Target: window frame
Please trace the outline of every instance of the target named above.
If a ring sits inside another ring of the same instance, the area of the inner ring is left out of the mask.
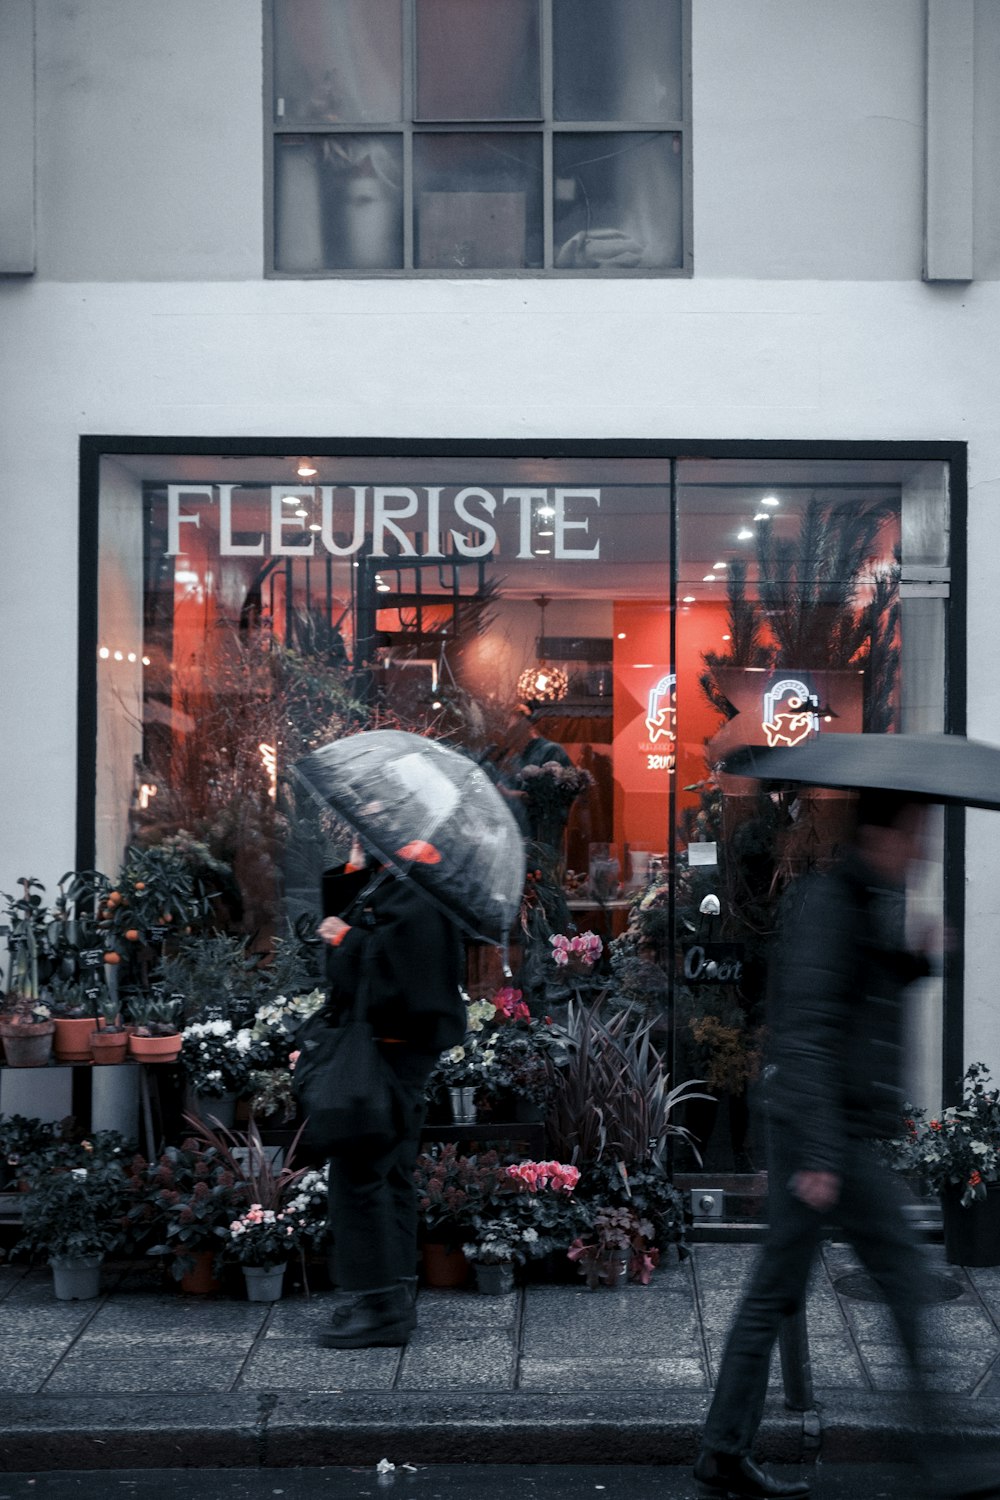
[[[681,0],[681,120],[674,121],[599,120],[595,121],[555,120],[553,115],[552,0],[537,0],[540,10],[541,117],[537,120],[432,121],[416,119],[416,0],[402,0],[402,120],[345,124],[326,123],[285,125],[274,116],[275,0],[264,0],[263,53],[264,243],[264,278],[285,281],[344,279],[493,279],[505,278],[668,279],[693,276],[692,214],[691,69],[691,0]],[[542,217],[543,263],[540,267],[498,268],[421,268],[414,265],[413,139],[416,135],[437,134],[471,135],[502,133],[542,136]],[[403,267],[389,269],[343,268],[286,272],[275,265],[275,140],[284,135],[339,135],[390,135],[402,140],[403,180]],[[553,137],[586,134],[679,134],[681,142],[681,265],[661,268],[559,268],[554,265],[553,222]]]

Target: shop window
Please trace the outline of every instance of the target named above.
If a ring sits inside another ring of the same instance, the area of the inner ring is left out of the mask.
[[[831,859],[846,828],[847,799],[836,792],[777,796],[718,774],[719,759],[737,743],[800,743],[821,734],[946,728],[946,633],[950,587],[948,472],[944,463],[899,459],[791,461],[620,456],[498,457],[464,449],[457,454],[231,456],[135,452],[101,459],[96,637],[95,865],[114,872],[126,846],[176,839],[223,884],[220,921],[264,951],[295,921],[316,915],[322,871],[346,857],[350,835],[301,791],[293,765],[313,747],[369,727],[399,727],[446,740],[477,760],[507,798],[538,874],[511,952],[519,985],[539,1004],[555,983],[550,936],[595,932],[604,948],[587,997],[651,1020],[675,1082],[705,1078],[715,1103],[689,1105],[684,1116],[707,1170],[755,1172],[763,1166],[762,1126],[751,1101],[764,1041],[767,961],[782,889],[798,872]],[[925,1039],[926,1077],[915,1082],[914,1097],[933,1097],[942,1030],[941,986],[928,981],[913,1011]],[[931,864],[912,898],[915,919],[941,914],[941,866]],[[499,983],[499,958],[470,948],[469,983],[485,992]],[[679,1141],[678,1167],[699,1164]]]
[[[703,1159],[720,1169],[748,1172],[764,1168],[763,1123],[752,1107],[766,1040],[766,975],[783,891],[793,877],[832,860],[851,828],[851,795],[814,788],[778,794],[753,782],[717,776],[718,761],[736,745],[797,745],[827,733],[941,732],[945,726],[945,624],[949,591],[947,474],[942,464],[822,461],[803,463],[691,461],[678,464],[677,655],[678,792],[676,909],[678,945],[674,1003],[676,1063],[681,1075],[705,1078],[715,1101],[691,1106],[690,1119]],[[914,1003],[913,1028],[925,1032],[925,1083],[914,1095],[933,1095],[940,1068],[940,987],[928,981]],[[910,898],[916,912],[941,914],[943,861],[939,820],[935,852]]]
[[[292,0],[271,0],[267,128],[270,162],[269,265],[274,274],[300,277],[348,272],[474,273],[512,271],[593,274],[677,274],[690,270],[687,175],[690,150],[685,73],[687,0]]]

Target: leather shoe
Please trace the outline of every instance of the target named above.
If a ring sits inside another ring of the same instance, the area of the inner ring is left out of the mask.
[[[701,1495],[736,1500],[789,1500],[793,1497],[807,1496],[810,1492],[810,1482],[806,1478],[787,1481],[771,1476],[747,1455],[736,1455],[705,1449],[698,1454],[693,1471]]]
[[[399,1282],[389,1286],[354,1295],[349,1303],[336,1308],[333,1313],[329,1330],[320,1333],[316,1339],[321,1346],[333,1348],[398,1347],[405,1344],[416,1326],[416,1314],[409,1290]]]

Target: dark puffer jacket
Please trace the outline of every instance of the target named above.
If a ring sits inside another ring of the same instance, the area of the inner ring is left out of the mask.
[[[767,1096],[771,1114],[797,1146],[798,1169],[840,1173],[846,1137],[883,1137],[897,1131],[904,1105],[903,1068],[905,989],[930,971],[925,959],[904,949],[905,893],[882,885],[854,853],[834,872],[807,876],[789,891],[771,977],[772,1066],[767,1071]]]
[[[421,894],[413,881],[370,870],[342,875],[332,872],[323,878],[324,913],[341,915],[351,927],[338,945],[327,948],[326,961],[330,1010],[336,1017],[351,1009],[360,984],[367,983],[367,1012],[378,1036],[406,1042],[413,1050],[433,1054],[461,1043],[466,1031],[466,1011],[460,991],[461,940],[456,926]]]

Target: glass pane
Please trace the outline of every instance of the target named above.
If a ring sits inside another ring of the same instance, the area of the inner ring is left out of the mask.
[[[553,77],[554,117],[558,120],[614,120],[659,123],[680,123],[682,116],[681,66],[681,0],[553,0]]]
[[[537,135],[513,134],[440,135],[422,134],[414,138],[415,265],[422,269],[482,268],[487,269],[536,267],[542,265],[541,138]]]
[[[677,732],[678,736],[677,987],[675,1044],[678,1076],[704,1077],[718,1103],[691,1105],[687,1122],[697,1136],[707,1171],[764,1169],[763,1121],[755,1113],[753,1088],[764,1044],[766,977],[781,897],[790,880],[817,864],[829,863],[850,831],[850,797],[847,793],[811,788],[774,797],[754,781],[716,777],[718,760],[740,743],[797,745],[821,734],[941,729],[944,701],[943,600],[900,597],[908,557],[906,512],[911,501],[941,481],[940,466],[877,461],[691,461],[678,464]],[[941,871],[925,875],[920,901],[941,913]],[[938,1004],[940,991],[928,985],[912,1003],[919,1026]],[[938,551],[947,532],[946,508],[937,505],[937,546],[923,526],[916,528],[923,546]],[[718,902],[717,914],[702,910],[708,895]]]
[[[295,458],[155,457],[122,467],[108,459],[102,470],[100,639],[124,653],[101,661],[100,867],[116,870],[126,842],[157,842],[183,828],[232,874],[230,914],[234,930],[268,935],[282,931],[284,916],[316,911],[320,871],[344,857],[349,839],[297,791],[291,764],[309,748],[366,725],[393,724],[465,746],[509,792],[525,791],[524,769],[543,753],[587,772],[574,796],[553,811],[537,796],[513,797],[510,806],[531,846],[531,867],[547,870],[545,903],[552,923],[516,951],[519,983],[535,991],[553,972],[547,932],[592,929],[606,942],[625,930],[631,893],[662,862],[668,839],[670,772],[664,738],[650,767],[647,722],[649,692],[669,674],[669,469],[659,461],[313,457],[308,480],[297,477]],[[531,727],[511,723],[513,706],[526,699],[534,714]]]
[[[679,267],[682,263],[682,167],[681,136],[674,133],[557,134],[553,139],[555,265],[564,269],[619,269]]]
[[[402,195],[402,141],[395,135],[278,136],[275,143],[275,269],[291,273],[344,269],[365,270],[401,268],[403,261]]]
[[[417,60],[416,119],[448,121],[531,120],[541,117],[538,0],[417,0],[416,56]]]
[[[402,57],[401,0],[274,0],[274,116],[277,121],[304,123],[377,123],[399,121],[402,117]]]

